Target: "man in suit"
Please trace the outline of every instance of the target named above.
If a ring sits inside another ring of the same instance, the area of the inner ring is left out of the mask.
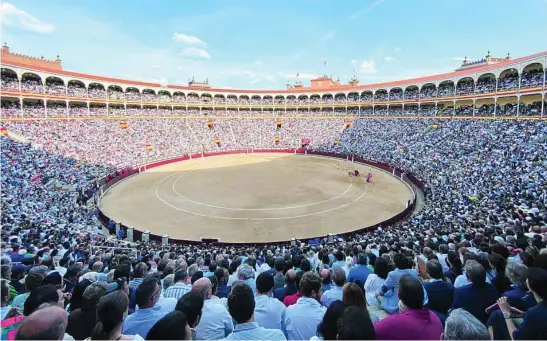
[[[296,284],[297,274],[295,270],[291,269],[286,272],[285,277],[285,287],[274,290],[273,295],[282,302],[286,296],[293,295],[298,291]]]
[[[456,289],[452,309],[463,308],[469,312],[483,323],[487,323],[488,315],[484,310],[495,303],[499,297],[499,293],[495,287],[486,281],[486,274],[485,270],[481,264],[474,260],[470,260],[466,262],[465,269],[465,273],[470,284],[465,285]]]
[[[427,308],[441,314],[445,317],[452,305],[454,298],[454,286],[450,283],[444,281],[443,268],[439,261],[433,259],[426,262],[427,274],[429,278],[426,283],[425,281],[423,284],[428,296]],[[441,318],[442,322],[445,318]]]

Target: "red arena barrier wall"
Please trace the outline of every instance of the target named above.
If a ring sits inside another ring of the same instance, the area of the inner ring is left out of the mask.
[[[133,168],[126,168],[119,170],[112,174],[106,176],[101,187],[103,192],[130,176],[138,173],[147,169],[158,167],[172,163],[203,157],[208,157],[233,154],[258,153],[295,153],[295,149],[262,149],[258,150],[239,150],[194,154],[192,156],[186,155],[180,157],[152,162],[153,163]],[[400,178],[404,174],[408,181],[419,189],[423,191],[426,186],[424,182],[415,176],[389,164],[364,159],[355,155],[351,155],[312,151],[308,151],[304,148],[300,148],[296,150],[296,154],[306,154],[343,159],[348,158],[360,163],[372,166],[381,169],[394,175]],[[382,225],[385,228],[400,221],[405,219],[412,214],[416,204],[416,195],[406,209],[398,214],[386,220],[374,225],[361,228],[351,232],[346,233],[336,234],[336,237],[349,237],[375,229]],[[229,243],[219,242],[213,244],[220,244],[228,246],[262,246],[274,244],[291,244],[287,239],[280,241],[274,241],[267,243]],[[169,243],[199,244],[203,244],[203,241],[177,239],[169,238]],[[104,226],[108,226],[108,224],[111,219],[107,216],[99,209],[98,218]],[[133,230],[133,241],[141,240],[143,231]],[[151,241],[161,242],[163,236],[150,233],[149,237]],[[310,241],[327,237],[328,236],[318,236],[310,238],[306,238],[306,241]],[[128,226],[122,225],[119,227],[124,230],[124,235],[126,235]]]

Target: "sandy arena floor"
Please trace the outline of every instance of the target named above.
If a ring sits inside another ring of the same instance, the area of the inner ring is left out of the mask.
[[[367,185],[363,178],[348,177],[346,169],[357,169],[366,175],[370,167],[341,161],[337,170],[338,160],[320,157],[285,154],[221,155],[220,156],[181,162],[156,168],[123,181],[105,194],[100,206],[106,215],[138,230],[149,230],[156,234],[167,234],[172,238],[194,240],[205,238],[217,238],[222,242],[268,242],[288,240],[292,237],[304,239],[334,233],[347,232],[378,223],[404,210],[407,200],[412,197],[412,192],[405,184],[383,171],[373,168],[373,182]]]

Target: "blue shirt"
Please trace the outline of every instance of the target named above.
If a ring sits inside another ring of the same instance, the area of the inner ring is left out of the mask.
[[[353,282],[360,281],[364,285],[369,275],[373,273],[373,271],[365,265],[360,264],[356,266],[351,268],[347,279],[348,282]]]
[[[222,340],[286,340],[285,336],[281,330],[273,329],[268,329],[261,327],[255,322],[249,322],[236,325],[234,331]]]
[[[327,309],[323,306],[315,299],[307,297],[300,297],[295,305],[287,306],[285,322],[285,334],[288,340],[310,340],[310,338],[316,335],[317,329],[317,325],[321,322]]]
[[[396,313],[399,311],[398,304],[399,299],[398,296],[398,282],[401,276],[408,274],[418,279],[418,275],[415,269],[402,269],[404,270],[395,269],[389,273],[384,284],[380,291],[384,294],[384,298],[381,303],[381,308],[390,314]],[[427,292],[423,288],[424,296],[424,305],[427,305],[428,299]]]
[[[285,305],[275,298],[265,295],[255,296],[255,300],[254,321],[261,327],[275,329],[284,330],[284,322],[286,313],[286,309]]]
[[[343,287],[336,286],[332,286],[331,289],[328,290],[324,292],[321,298],[321,302],[324,306],[328,308],[332,302],[333,302],[337,300],[342,300],[343,294],[343,290],[342,292]]]
[[[122,334],[134,335],[139,334],[142,338],[146,338],[147,335],[152,326],[166,314],[166,312],[162,311],[160,306],[157,305],[151,308],[139,309],[132,314],[128,316],[123,323],[122,330]]]
[[[227,337],[233,330],[233,324],[232,319],[225,306],[214,302],[210,300],[205,300],[202,312],[202,316],[199,323],[196,327],[196,339],[201,340],[218,340]]]

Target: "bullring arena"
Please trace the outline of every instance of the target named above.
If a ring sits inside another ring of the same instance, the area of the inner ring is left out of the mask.
[[[391,174],[376,168],[372,169],[373,177],[371,183],[366,183],[365,177],[349,177],[347,171],[357,169],[363,176],[369,172],[370,166],[323,157],[273,153],[254,153],[217,156],[178,162],[151,169],[127,179],[110,189],[104,196],[100,204],[101,210],[110,218],[141,231],[148,230],[155,234],[166,234],[175,239],[192,240],[211,238],[230,243],[244,243],[282,241],[292,238],[303,239],[326,235],[331,232],[342,233],[377,224],[403,211],[408,201],[413,198],[412,190],[403,182]]]

